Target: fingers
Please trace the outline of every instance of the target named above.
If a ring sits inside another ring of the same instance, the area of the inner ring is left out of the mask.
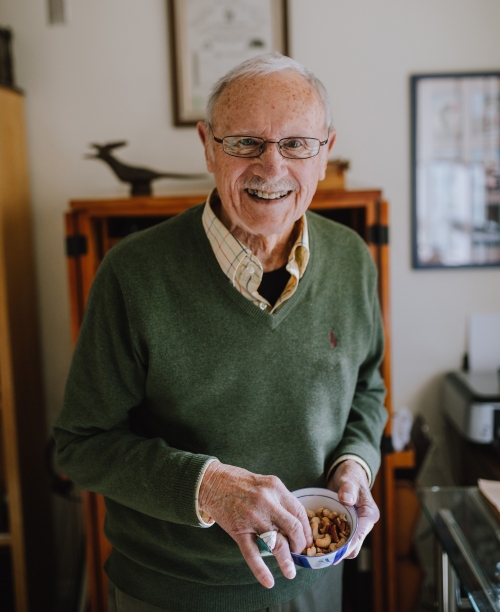
[[[349,543],[347,552],[346,553],[341,560],[348,559],[353,559],[358,556],[359,553],[366,537],[372,529],[375,523],[371,519],[364,517],[358,515],[358,528],[356,533]],[[338,560],[335,564],[341,563]]]
[[[305,539],[305,545],[301,542],[303,541],[298,542],[296,547],[292,547],[293,551],[299,553],[303,550],[306,545],[311,546],[313,542],[312,532],[309,520],[305,508],[297,498],[287,491],[288,494],[286,499],[283,504],[286,509],[294,516],[297,518],[302,529],[300,535],[304,535]],[[292,541],[290,541],[291,545]]]
[[[265,496],[261,497],[258,505],[259,513],[267,502],[270,513],[270,517],[272,524],[283,531],[289,539],[289,547],[295,552],[299,553],[307,546],[312,545],[312,533],[306,511],[304,507],[295,496],[293,496],[278,477],[274,476],[261,476],[260,478],[266,483],[268,493],[271,497]],[[268,529],[268,522],[265,527]]]
[[[357,532],[350,543],[347,554],[343,557],[346,559],[350,559],[354,558],[358,555],[361,548],[363,544],[365,539],[372,529],[375,523],[370,519],[365,517],[360,517],[358,523],[358,528]]]
[[[360,486],[358,484],[352,481],[348,480],[342,480],[340,487],[338,491],[339,501],[347,505],[354,505],[358,499]]]
[[[274,586],[274,577],[264,562],[259,552],[259,550],[255,541],[255,536],[250,534],[241,534],[235,539],[246,562],[255,577],[262,586],[269,589]]]
[[[356,504],[356,508],[358,513],[358,528],[356,533],[349,545],[348,553],[343,558],[348,559],[354,558],[358,555],[364,541],[367,536],[373,528],[374,524],[378,521],[380,514],[378,509],[369,490],[361,486],[359,493],[359,498]]]
[[[238,537],[236,541],[247,564],[257,580],[266,588],[272,588],[274,585],[274,578],[261,556],[253,535],[247,534]],[[295,565],[291,557],[288,543],[282,535],[278,533],[276,544],[273,553],[284,576],[289,579],[295,578],[296,574],[296,570]]]
[[[380,512],[369,490],[363,487],[359,491],[359,498],[356,504],[358,515],[362,521],[366,520],[371,524],[366,534],[370,531],[373,526],[380,518]]]
[[[290,550],[287,540],[280,534],[278,534],[276,544],[273,553],[284,576],[289,579],[295,578],[296,572],[296,567],[290,554]]]
[[[293,496],[289,493],[290,499],[288,496],[282,500],[282,508],[279,508],[277,514],[273,517],[273,521],[287,536],[289,540],[289,547],[293,552],[300,553],[307,546],[312,546],[312,533],[305,509],[301,503]]]
[[[238,467],[213,462],[207,469],[200,488],[199,500],[200,508],[209,514],[238,544],[242,553],[252,572],[260,583],[270,589],[274,583],[272,575],[260,556],[254,536],[274,528],[280,529],[289,540],[289,545],[284,537],[280,535],[275,550],[275,556],[284,575],[290,578],[295,577],[295,567],[290,555],[290,549],[298,553],[312,544],[312,534],[306,511],[302,505],[288,490],[277,476],[254,474]]]

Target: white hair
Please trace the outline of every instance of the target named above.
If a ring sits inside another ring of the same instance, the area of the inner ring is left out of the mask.
[[[216,82],[211,91],[207,102],[206,111],[206,123],[212,125],[214,111],[216,104],[225,88],[238,78],[243,77],[247,77],[262,76],[277,72],[288,70],[292,70],[303,76],[320,99],[324,107],[327,128],[329,132],[333,130],[332,115],[331,105],[327,91],[322,82],[307,68],[295,60],[276,52],[259,55],[243,62],[231,70]]]

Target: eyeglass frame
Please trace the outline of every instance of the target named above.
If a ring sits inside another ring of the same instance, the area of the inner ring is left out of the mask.
[[[298,136],[285,137],[277,141],[272,141],[266,140],[260,137],[245,134],[239,135],[230,135],[226,136],[221,139],[216,137],[212,129],[211,124],[210,127],[214,141],[223,145],[223,152],[230,156],[243,159],[253,159],[261,156],[264,152],[267,144],[277,144],[279,153],[286,159],[310,159],[318,155],[320,151],[320,147],[326,145],[329,140],[329,135],[325,141],[321,141],[317,138]],[[306,157],[288,157],[283,154],[280,143],[285,140],[293,139],[306,138],[318,141],[319,145],[318,151],[313,155]],[[224,142],[225,138],[245,138],[245,137],[258,139],[262,141],[261,149],[258,155],[244,156],[232,154],[227,152],[224,147]]]

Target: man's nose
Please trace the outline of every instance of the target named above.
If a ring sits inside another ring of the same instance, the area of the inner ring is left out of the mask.
[[[258,159],[259,159],[262,170],[262,178],[269,180],[278,180],[284,177],[288,172],[286,159],[282,156],[276,143],[267,142],[265,149]]]

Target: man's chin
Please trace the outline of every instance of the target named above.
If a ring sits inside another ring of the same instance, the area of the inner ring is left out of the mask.
[[[241,208],[242,216],[242,220],[248,229],[253,233],[263,235],[270,235],[281,234],[289,230],[293,225],[295,221],[294,216],[296,212],[296,200],[294,192],[289,192],[285,197],[273,199],[266,199],[253,196],[250,194],[245,194],[243,198],[245,205]]]

